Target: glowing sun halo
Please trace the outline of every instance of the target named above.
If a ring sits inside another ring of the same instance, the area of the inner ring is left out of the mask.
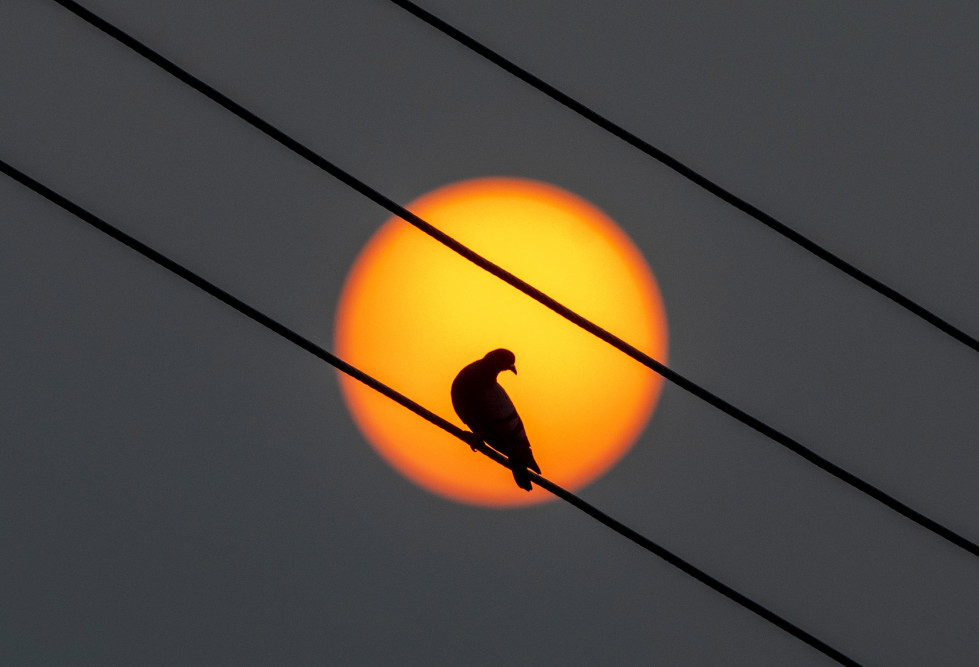
[[[627,452],[647,422],[660,393],[662,378],[456,254],[398,218],[392,218],[375,234],[358,257],[342,291],[336,318],[336,350],[345,360],[462,427],[450,404],[449,387],[458,370],[493,349],[504,346],[515,352],[519,375],[503,374],[499,377],[520,412],[543,475],[568,488],[577,489],[604,473]],[[644,259],[624,233],[596,207],[565,191],[536,181],[490,177],[448,185],[420,198],[406,207],[487,258],[659,360],[666,360],[666,319],[657,285]],[[382,457],[410,480],[439,495],[462,502],[499,507],[538,503],[552,497],[538,488],[528,494],[516,487],[509,472],[448,434],[353,379],[340,374],[342,393],[358,426]]]

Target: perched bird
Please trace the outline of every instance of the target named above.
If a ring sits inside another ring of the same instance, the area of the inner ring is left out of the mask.
[[[508,457],[513,476],[518,486],[528,491],[533,489],[527,468],[540,474],[540,469],[534,458],[523,424],[511,400],[503,388],[497,381],[497,375],[506,369],[516,374],[515,355],[507,349],[496,349],[486,354],[483,358],[468,365],[459,372],[451,385],[451,399],[456,413],[475,435],[491,447]]]

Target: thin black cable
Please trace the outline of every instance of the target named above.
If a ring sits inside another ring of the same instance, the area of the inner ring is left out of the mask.
[[[478,54],[594,124],[668,167],[697,185],[765,225],[829,264],[879,293],[973,350],[979,353],[979,341],[915,301],[866,273],[792,228],[732,193],[693,169],[642,139],[484,45],[460,30],[408,0],[389,0],[394,4]]]
[[[874,486],[824,458],[795,440],[731,404],[661,363],[478,254],[326,159],[121,30],[71,0],[53,0],[100,30],[114,38],[311,163],[406,221],[465,258],[592,334],[704,401],[771,439],[837,478],[953,544],[979,558],[979,546],[943,525],[923,515]]]
[[[507,458],[474,438],[472,434],[463,430],[331,353],[208,281],[194,272],[103,220],[0,159],[0,171],[102,232],[175,274],[246,316],[350,376],[398,403],[434,425],[444,430],[505,467],[509,467]],[[857,665],[855,661],[763,606],[731,588],[649,539],[596,508],[569,491],[532,471],[528,471],[534,482],[643,548],[800,640],[842,664]]]

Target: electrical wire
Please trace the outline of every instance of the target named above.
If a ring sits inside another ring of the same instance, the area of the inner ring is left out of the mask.
[[[463,430],[355,367],[173,260],[105,221],[0,159],[0,171],[107,235],[199,288],[225,304],[348,375],[370,387],[459,439],[502,466],[509,468],[507,458],[486,445],[471,433]],[[535,483],[584,512],[619,534],[800,640],[843,665],[858,665],[855,661],[765,607],[733,589],[541,475],[527,471]]]
[[[779,220],[729,191],[683,163],[514,63],[462,31],[408,0],[389,0],[394,4],[478,54],[594,124],[661,163],[725,202],[750,216],[832,266],[865,285],[978,353],[979,341],[915,301],[868,274]]]
[[[303,158],[406,221],[460,255],[523,293],[704,401],[774,441],[840,480],[951,543],[979,558],[979,545],[903,503],[880,489],[826,459],[768,424],[738,408],[658,361],[483,257],[301,143],[123,31],[72,0],[52,0],[120,42]]]

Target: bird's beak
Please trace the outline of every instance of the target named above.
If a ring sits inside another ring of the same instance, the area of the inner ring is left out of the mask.
[[[517,372],[517,369],[516,371],[515,365],[508,366],[506,370],[512,371],[516,376]]]

